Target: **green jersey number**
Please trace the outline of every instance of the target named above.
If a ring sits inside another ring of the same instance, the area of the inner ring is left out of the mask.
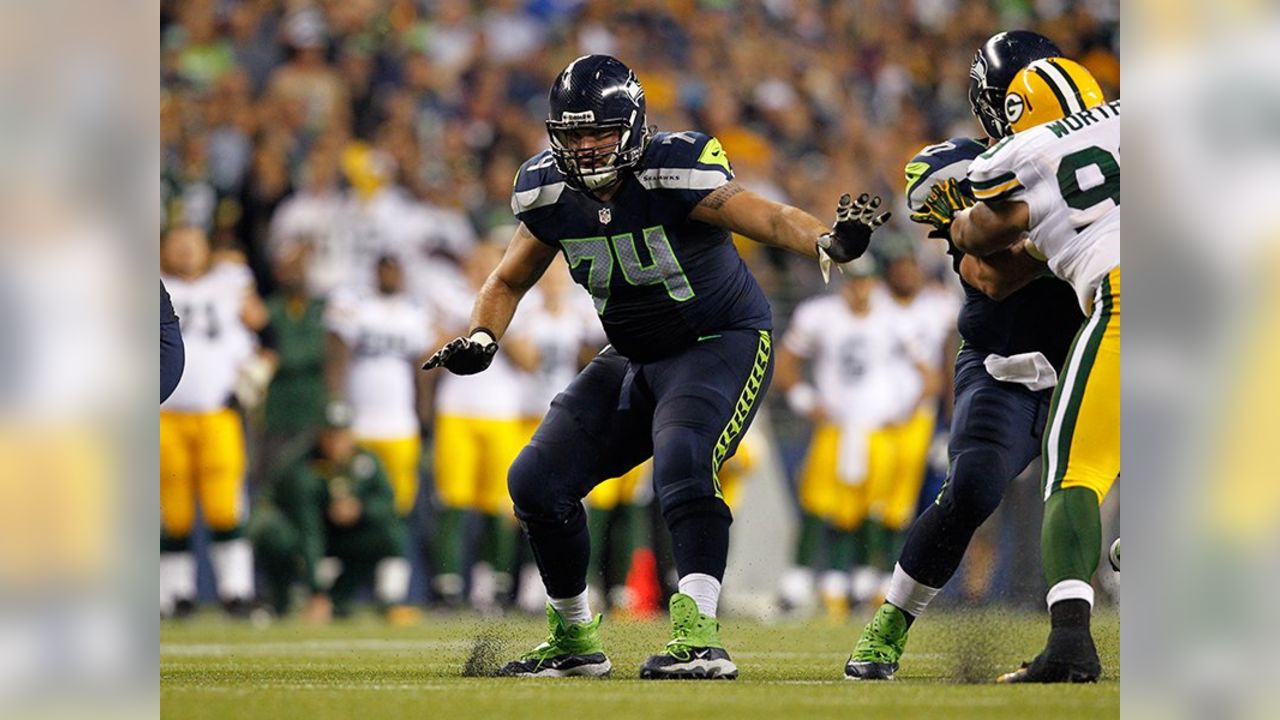
[[[642,258],[634,233],[619,234],[609,238],[601,237],[562,240],[562,245],[570,268],[575,269],[584,262],[588,264],[585,284],[593,298],[597,313],[603,315],[609,298],[615,258],[627,283],[633,286],[663,285],[669,297],[676,302],[684,302],[693,298],[695,294],[671,246],[664,229],[659,226],[644,229],[642,235],[649,258],[647,262]]]
[[[1057,172],[1057,178],[1061,194],[1068,206],[1076,210],[1087,212],[1108,200],[1113,201],[1117,207],[1120,203],[1120,169],[1118,160],[1109,150],[1096,146],[1090,146],[1062,157]],[[1102,182],[1086,190],[1081,188],[1079,182],[1079,171],[1092,166],[1097,168],[1103,178]],[[1077,228],[1090,223],[1097,219],[1096,214],[1089,212],[1087,221],[1077,223]]]

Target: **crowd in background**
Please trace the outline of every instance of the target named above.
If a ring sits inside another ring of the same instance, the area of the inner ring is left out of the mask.
[[[895,199],[895,218],[877,241],[912,249],[930,285],[957,290],[940,243],[907,222],[902,202],[902,166],[920,147],[949,137],[981,134],[966,100],[969,63],[977,46],[998,29],[1028,27],[1046,34],[1093,72],[1111,97],[1119,94],[1118,4],[1101,0],[846,2],[695,0],[496,0],[482,3],[465,0],[175,0],[162,2],[161,198],[167,227],[197,227],[208,236],[215,259],[246,264],[266,308],[313,303],[313,322],[324,336],[326,303],[348,290],[375,288],[384,259],[393,258],[403,274],[403,293],[455,324],[466,320],[468,277],[492,264],[491,247],[510,239],[510,184],[521,162],[546,147],[546,93],[556,73],[581,53],[609,53],[634,67],[644,87],[650,123],[663,130],[697,129],[720,139],[742,185],[828,218],[840,193],[857,187]],[[263,403],[242,408],[250,431],[249,481],[258,493],[274,480],[268,456],[336,424],[325,412],[338,386],[323,377],[332,359],[323,354],[277,365]],[[823,290],[812,262],[740,241],[742,252],[773,302],[775,323],[784,332],[794,304]],[[769,428],[790,477],[804,452],[808,422],[774,400]],[[430,406],[419,412],[428,460],[435,428]],[[439,323],[443,336],[465,328]]]

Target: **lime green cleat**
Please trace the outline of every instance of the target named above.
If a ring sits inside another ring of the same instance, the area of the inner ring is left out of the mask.
[[[908,634],[907,616],[898,608],[885,602],[865,628],[845,666],[845,679],[858,680],[892,680],[899,666],[898,662],[904,650]]]
[[[672,640],[668,642],[663,652],[648,658],[641,667],[640,677],[644,679],[735,679],[739,672],[724,647],[719,635],[719,624],[716,618],[701,614],[693,598],[685,594],[677,593],[670,598],[669,608],[672,625]]]
[[[547,615],[550,632],[546,640],[517,660],[509,662],[498,671],[498,676],[541,677],[559,677],[580,676],[603,677],[611,672],[611,663],[604,653],[599,631],[602,615],[597,615],[591,623],[567,624],[552,606],[547,604]]]

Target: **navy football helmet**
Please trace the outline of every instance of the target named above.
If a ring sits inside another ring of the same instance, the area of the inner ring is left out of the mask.
[[[977,52],[971,65],[968,95],[973,114],[978,118],[988,136],[994,139],[1003,138],[1011,132],[1005,116],[1004,103],[1007,91],[1018,72],[1035,60],[1051,57],[1062,57],[1062,51],[1047,37],[1031,31],[1016,30],[996,34],[987,40]]]
[[[570,186],[578,190],[597,191],[608,187],[618,180],[620,171],[638,166],[650,138],[646,122],[644,92],[634,72],[619,60],[607,55],[586,55],[574,60],[559,74],[549,93],[550,113],[546,123],[556,164]],[[619,133],[615,142],[588,147],[579,147],[581,134],[597,135],[612,131]]]

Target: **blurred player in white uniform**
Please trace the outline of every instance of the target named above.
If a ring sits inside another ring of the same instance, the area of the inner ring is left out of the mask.
[[[861,530],[869,515],[872,488],[881,482],[874,474],[884,468],[892,469],[893,437],[890,426],[898,401],[898,368],[906,340],[896,309],[877,299],[880,284],[874,263],[868,256],[846,266],[846,277],[838,292],[809,299],[796,308],[779,352],[777,380],[794,412],[813,421],[814,429],[798,485],[803,520],[793,568],[783,577],[781,590],[785,604],[803,608],[813,593],[814,575],[823,546],[827,548],[820,593],[830,613],[838,618],[847,612],[851,568],[863,562]],[[809,366],[812,382],[804,380],[804,364]]]
[[[476,553],[470,554],[478,560],[471,593],[473,605],[489,610],[506,601],[512,587],[516,545],[516,526],[507,485],[507,470],[526,442],[526,372],[536,368],[536,352],[523,336],[526,319],[522,311],[514,320],[507,353],[495,358],[491,368],[482,376],[441,375],[435,396],[435,433],[434,474],[439,510],[435,525],[436,559],[434,585],[437,593],[447,605],[460,604],[465,583],[463,573],[465,517],[474,511],[482,516],[484,527]],[[482,242],[464,262],[462,282],[449,285],[442,283],[435,288],[435,306],[440,315],[442,329],[454,335],[467,328],[468,314],[476,292],[503,255],[501,246]]]
[[[196,563],[190,547],[198,494],[205,522],[212,535],[210,554],[217,581],[219,598],[233,615],[247,612],[253,596],[252,548],[242,534],[247,513],[245,489],[245,440],[241,417],[231,405],[241,370],[254,359],[256,339],[244,320],[265,321],[264,311],[254,289],[251,272],[242,262],[213,261],[205,232],[192,226],[170,230],[161,244],[162,278],[170,293],[184,339],[186,359],[182,380],[160,409],[160,498],[162,525],[160,570],[161,612],[165,615],[184,615],[192,609],[196,590]]]
[[[419,380],[418,366],[436,338],[430,313],[404,293],[404,275],[399,260],[387,254],[376,261],[376,290],[335,291],[326,310],[326,323],[329,333],[329,386],[332,397],[344,399],[353,410],[356,441],[377,456],[384,468],[394,492],[395,510],[405,534],[417,500],[421,454],[422,393],[416,387]],[[392,607],[404,604],[409,589],[410,565],[404,556],[384,559],[378,564],[376,581],[379,599]]]
[[[889,312],[902,340],[902,351],[894,357],[888,425],[882,434],[884,451],[877,454],[875,471],[867,491],[869,496],[868,519],[865,529],[866,565],[855,573],[852,590],[854,602],[866,602],[885,590],[908,527],[915,518],[935,429],[939,395],[948,358],[945,348],[953,332],[959,307],[954,296],[935,286],[925,284],[915,247],[907,242],[897,246],[889,246],[884,266],[884,284],[872,301]]]
[[[952,240],[967,253],[980,256],[1012,248],[1046,261],[1050,271],[1072,285],[1086,318],[1074,341],[1055,391],[1043,443],[1043,486],[1045,505],[1041,547],[1052,628],[1044,651],[1031,662],[1001,678],[1002,682],[1095,682],[1102,670],[1089,627],[1094,594],[1091,581],[1101,555],[1100,505],[1120,472],[1120,101],[1105,102],[1100,86],[1085,68],[1066,58],[1054,57],[1034,61],[1017,75],[1006,92],[1004,110],[1014,133],[974,160],[967,172],[977,205],[956,191],[954,182],[933,188],[930,198],[940,217],[952,217]]]
[[[271,243],[276,255],[289,243],[308,242],[313,247],[307,275],[308,288],[314,295],[326,295],[337,289],[357,288],[370,289],[376,260],[387,253],[400,257],[412,296],[424,302],[434,277],[431,266],[439,264],[439,257],[464,254],[474,243],[474,234],[461,214],[422,203],[403,187],[393,182],[395,171],[393,159],[359,141],[338,150],[323,146],[312,152],[306,164],[304,189],[283,202],[272,220]],[[345,191],[338,188],[340,173],[350,187]]]

